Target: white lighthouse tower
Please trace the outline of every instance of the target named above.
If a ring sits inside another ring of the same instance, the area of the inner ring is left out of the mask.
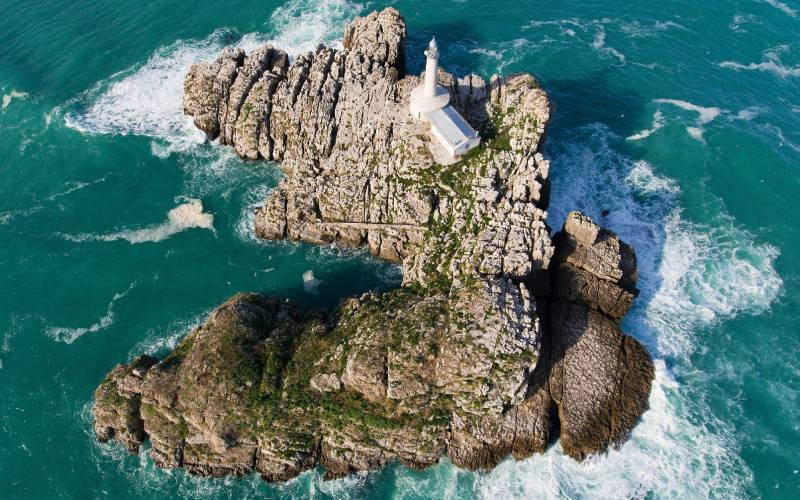
[[[427,50],[425,50],[426,60],[426,66],[423,84],[414,89],[411,94],[410,111],[413,116],[420,119],[423,118],[422,113],[442,108],[448,104],[450,99],[449,92],[443,87],[438,84],[438,61],[439,53],[436,41],[434,36],[430,42]]]
[[[435,38],[432,38],[426,51],[426,67],[422,84],[412,90],[410,98],[410,112],[412,116],[429,123],[431,133],[444,151],[443,155],[437,155],[437,149],[431,145],[431,150],[441,163],[452,163],[458,161],[459,156],[480,144],[480,136],[449,103],[450,97],[448,90],[438,84],[438,62],[439,52]]]

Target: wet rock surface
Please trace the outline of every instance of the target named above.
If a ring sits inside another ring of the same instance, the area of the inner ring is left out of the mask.
[[[280,299],[240,293],[216,309],[204,325],[191,331],[172,353],[160,361],[144,356],[111,371],[95,392],[94,425],[98,440],[116,439],[134,453],[148,436],[156,464],[214,476],[258,472],[267,481],[283,481],[321,463],[328,478],[380,467],[393,459],[418,469],[433,465],[445,454],[458,466],[489,470],[509,454],[518,460],[545,450],[560,433],[563,451],[577,460],[621,444],[646,408],[654,369],[646,350],[634,339],[621,333],[620,322],[637,294],[635,253],[630,247],[580,213],[570,213],[563,229],[551,239],[547,221],[549,163],[540,153],[551,110],[546,95],[531,75],[492,78],[488,83],[474,74],[461,79],[439,73],[453,103],[482,135],[483,145],[452,166],[435,163],[427,128],[408,114],[408,98],[420,77],[404,75],[405,22],[392,7],[353,21],[345,27],[343,51],[323,47],[290,60],[280,49],[266,46],[246,54],[239,49],[225,49],[216,61],[193,65],[185,80],[184,110],[209,137],[234,148],[241,157],[279,161],[286,175],[256,214],[255,232],[262,238],[367,247],[374,256],[403,265],[404,281],[399,290],[347,299],[332,313],[302,311]]]

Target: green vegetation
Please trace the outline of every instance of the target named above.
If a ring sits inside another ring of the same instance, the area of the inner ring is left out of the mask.
[[[123,405],[128,403],[129,399],[121,395],[118,391],[116,382],[112,379],[111,374],[108,374],[100,386],[102,393],[101,401],[106,404],[117,406]]]
[[[157,413],[157,412],[154,407],[150,404],[146,403],[142,403],[141,406],[141,413],[144,418],[147,419],[154,417]]]
[[[310,387],[310,378],[319,373],[341,373],[353,339],[361,332],[369,331],[368,338],[379,340],[380,344],[372,348],[402,352],[422,344],[421,352],[438,351],[438,335],[447,315],[446,299],[419,287],[408,287],[366,297],[354,307],[352,302],[341,307],[341,318],[334,329],[327,329],[320,318],[294,316],[270,322],[269,334],[243,350],[253,336],[232,325],[217,323],[213,328],[224,328],[219,337],[224,345],[216,348],[233,368],[229,379],[237,384],[253,381],[246,393],[246,408],[250,423],[241,427],[242,431],[263,435],[284,435],[291,430],[298,444],[312,442],[319,434],[320,426],[344,431],[354,426],[364,435],[407,427],[444,426],[449,421],[450,407],[446,404],[433,404],[418,416],[407,413],[389,399],[379,404],[368,401],[359,393],[346,389],[328,393],[320,393]],[[236,353],[238,360],[229,359],[230,353]],[[179,426],[178,432],[183,434],[189,431]],[[381,337],[372,332],[386,332]],[[245,351],[254,353],[246,356]]]
[[[178,433],[181,439],[186,439],[189,435],[189,428],[187,423],[184,418],[180,418],[178,425]]]
[[[407,424],[407,419],[402,416],[396,419],[390,417],[391,411],[379,405],[366,401],[360,394],[350,391],[343,391],[335,393],[326,393],[319,398],[318,402],[322,418],[328,425],[340,430],[349,425],[355,424],[362,427],[386,430],[402,428]]]
[[[251,103],[247,102],[243,105],[241,113],[242,114],[241,119],[242,121],[247,120],[252,109],[252,107]]]

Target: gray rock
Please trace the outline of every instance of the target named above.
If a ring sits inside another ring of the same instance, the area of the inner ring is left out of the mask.
[[[310,386],[314,389],[320,392],[334,392],[340,390],[342,386],[337,374],[333,373],[325,374],[320,373],[310,379]]]

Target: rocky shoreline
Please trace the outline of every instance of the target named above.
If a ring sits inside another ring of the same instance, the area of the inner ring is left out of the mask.
[[[622,444],[646,407],[655,368],[643,346],[622,332],[619,324],[637,294],[634,249],[578,212],[571,213],[561,231],[551,238],[547,221],[549,162],[540,154],[551,111],[547,96],[530,74],[484,80],[474,74],[460,79],[441,71],[439,78],[451,92],[451,102],[482,135],[483,145],[452,166],[434,163],[425,126],[408,115],[408,98],[420,77],[404,74],[405,22],[394,8],[353,20],[345,29],[343,51],[323,47],[290,61],[286,53],[268,45],[246,54],[239,49],[225,49],[216,61],[193,65],[185,81],[184,110],[210,138],[233,147],[241,157],[279,161],[286,175],[256,214],[256,232],[260,238],[367,247],[374,256],[403,265],[403,286],[393,291],[345,299],[335,312],[303,311],[281,299],[240,293],[221,305],[162,361],[144,355],[111,371],[95,392],[94,425],[99,441],[117,440],[133,452],[149,437],[153,459],[162,467],[183,467],[196,474],[216,476],[257,472],[267,481],[283,481],[321,463],[329,479],[381,466],[394,459],[418,470],[436,463],[444,455],[461,468],[490,469],[510,454],[518,460],[543,451],[559,436],[564,453],[578,460]]]

